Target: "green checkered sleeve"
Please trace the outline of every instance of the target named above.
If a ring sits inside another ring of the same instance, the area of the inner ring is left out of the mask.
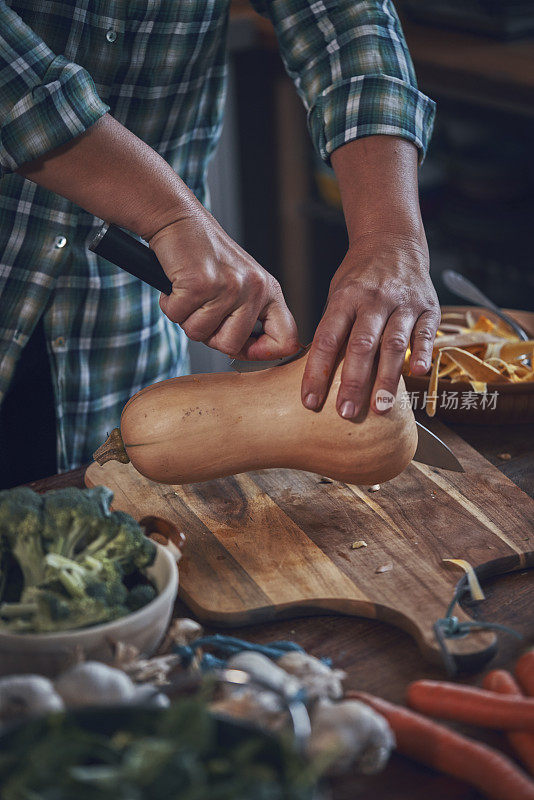
[[[308,122],[314,145],[323,159],[328,162],[333,151],[349,141],[360,137],[381,134],[395,135],[413,142],[417,147],[422,162],[431,136],[436,104],[418,90],[414,69],[395,8],[388,0],[251,0],[257,10],[270,18],[275,28],[286,70],[292,78],[308,112]]]
[[[110,109],[97,94],[92,78],[86,70],[62,56],[56,56],[38,36],[4,2],[0,2],[0,174],[13,172],[22,165],[67,142],[87,129]]]

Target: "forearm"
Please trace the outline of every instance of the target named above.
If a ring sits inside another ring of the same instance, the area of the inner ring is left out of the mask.
[[[199,203],[180,178],[160,155],[107,113],[85,132],[61,147],[48,152],[40,158],[22,165],[18,172],[34,182],[67,198],[94,215],[132,231],[148,240],[166,225],[198,212]]]
[[[335,150],[331,159],[339,182],[349,238],[349,250],[331,282],[327,306],[314,338],[302,383],[302,399],[307,408],[318,409],[327,390],[327,379],[341,351],[346,351],[337,401],[338,412],[345,418],[355,418],[365,403],[372,383],[370,405],[375,413],[387,413],[397,393],[397,387],[407,348],[411,346],[410,368],[416,376],[425,373],[430,366],[433,342],[440,316],[437,298],[430,280],[428,250],[420,214],[417,186],[417,152],[414,144],[397,137],[376,135],[352,141]],[[374,364],[379,364],[373,377]]]
[[[277,282],[227,235],[168,164],[153,150],[110,116],[106,114],[83,134],[70,142],[21,167],[18,171],[34,182],[68,198],[81,207],[101,218],[133,231],[148,241],[172,284],[172,294],[160,297],[160,306],[169,319],[180,324],[188,336],[235,357],[264,359],[288,355],[298,349],[297,330]],[[249,339],[257,318],[263,321],[264,334],[257,339]]]
[[[354,140],[333,151],[331,159],[339,185],[350,244],[367,236],[379,235],[385,237],[389,235],[424,242],[424,232],[420,212],[417,181],[417,148],[410,142],[397,137],[385,135],[375,135]]]

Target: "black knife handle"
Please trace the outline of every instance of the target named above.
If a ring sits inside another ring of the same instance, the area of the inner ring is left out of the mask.
[[[163,269],[154,252],[146,245],[122,229],[112,224],[104,223],[91,241],[88,246],[90,250],[115,265],[167,295],[172,293],[172,284]],[[250,335],[256,338],[263,334],[263,327],[261,321],[257,320]]]
[[[150,250],[148,246],[117,226],[105,223],[89,244],[89,249],[105,259],[167,295],[171,294],[172,284],[165,273],[154,252]]]

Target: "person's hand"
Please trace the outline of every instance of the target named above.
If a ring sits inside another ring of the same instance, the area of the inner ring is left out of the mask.
[[[337,412],[345,418],[354,418],[371,393],[370,406],[377,413],[386,413],[392,406],[384,392],[395,398],[407,347],[411,344],[410,371],[415,375],[423,375],[430,369],[433,343],[440,318],[439,302],[429,276],[428,250],[424,236],[415,238],[384,234],[369,234],[354,241],[331,283],[326,309],[316,331],[302,381],[302,402],[309,409],[319,409],[325,397],[336,360],[347,345],[337,400]],[[379,360],[374,384],[370,385],[374,359]]]
[[[160,306],[167,317],[181,326],[189,338],[203,343],[228,355],[245,359],[269,360],[292,354],[299,349],[297,329],[294,319],[285,302],[279,283],[227,235],[211,215],[198,204],[191,213],[167,225],[150,238],[149,243],[172,283],[172,292],[170,296],[161,295]],[[258,338],[249,338],[257,319],[261,320],[264,333]]]

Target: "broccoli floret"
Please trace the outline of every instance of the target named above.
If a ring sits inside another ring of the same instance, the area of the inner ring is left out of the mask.
[[[136,569],[143,569],[152,564],[156,554],[156,544],[145,535],[141,526],[129,515],[118,510],[112,514],[108,521],[108,526],[96,540],[90,543],[84,551],[84,555],[89,555],[100,560],[111,560],[126,575]]]
[[[41,496],[26,487],[19,487],[0,492],[0,536],[18,562],[23,575],[23,593],[33,586],[39,585],[45,578],[46,565],[44,563],[44,554],[41,537],[43,521],[43,501]]]
[[[16,603],[0,605],[0,627],[11,632],[28,632],[43,633],[55,631],[77,629],[107,622],[126,615],[130,610],[124,605],[119,604],[111,606],[100,600],[87,597],[80,599],[75,599],[64,597],[55,592],[47,590],[40,590],[31,603]]]
[[[39,601],[37,611],[33,619],[33,624],[35,632],[43,632],[76,629],[104,623],[126,615],[130,610],[122,603],[110,604],[107,597],[105,600],[88,596],[79,599],[63,598],[52,592],[44,591]]]
[[[69,606],[69,616],[63,620],[53,619],[49,628],[45,627],[49,624],[47,617],[38,615],[35,619],[35,630],[44,632],[48,630],[55,631],[77,629],[105,623],[126,616],[130,610],[124,605],[111,606],[91,598],[77,601],[70,601]]]
[[[101,565],[95,581],[89,582],[87,586],[87,594],[94,599],[99,599],[111,606],[120,605],[124,604],[128,595],[128,591],[122,581],[122,575],[120,571],[114,563],[108,560],[100,561],[88,556],[82,564],[96,570],[96,564]]]
[[[87,598],[112,606],[121,605],[125,602],[127,595],[127,589],[122,583],[121,574],[113,563],[109,561],[100,561],[91,557],[87,557],[82,564],[55,553],[48,553],[45,559],[50,569],[49,578],[54,578],[58,580],[70,597],[79,600],[83,600]]]
[[[11,489],[0,491],[0,534],[11,536],[14,528],[15,530],[27,517],[31,517],[35,524],[40,530],[43,501],[42,496],[27,487],[17,487]]]
[[[154,562],[156,545],[145,536],[141,527],[133,518],[122,512],[111,513],[109,506],[114,494],[104,486],[90,490],[67,489],[50,492],[43,497],[29,489],[22,488],[0,492],[0,626],[15,631],[48,631],[81,628],[116,619],[149,602],[155,594],[151,587],[139,586],[139,591],[128,592],[141,578],[136,572]],[[129,580],[129,586],[124,584],[125,575]]]
[[[82,599],[87,596],[87,589],[90,584],[98,582],[98,574],[100,566],[95,571],[94,567],[84,567],[79,563],[57,553],[48,553],[45,558],[47,566],[49,567],[49,580],[58,580],[70,597],[75,598]]]
[[[155,598],[157,593],[154,587],[150,584],[141,584],[136,586],[130,591],[126,602],[129,610],[131,611],[135,611],[145,606]]]
[[[43,589],[34,589],[32,599],[26,602],[5,603],[0,605],[0,619],[4,625],[14,630],[36,630],[36,620],[40,615],[49,618],[50,623],[68,619],[71,610],[67,599],[55,592]]]
[[[67,598],[63,597],[57,592],[45,589],[41,590],[37,599],[37,624],[41,618],[48,617],[53,625],[60,623],[65,623],[71,615],[72,611],[72,607]]]
[[[73,558],[91,541],[99,536],[102,525],[110,518],[110,505],[114,493],[106,487],[100,486],[90,490],[81,490],[74,487],[48,492],[44,497],[43,537],[47,551]]]

